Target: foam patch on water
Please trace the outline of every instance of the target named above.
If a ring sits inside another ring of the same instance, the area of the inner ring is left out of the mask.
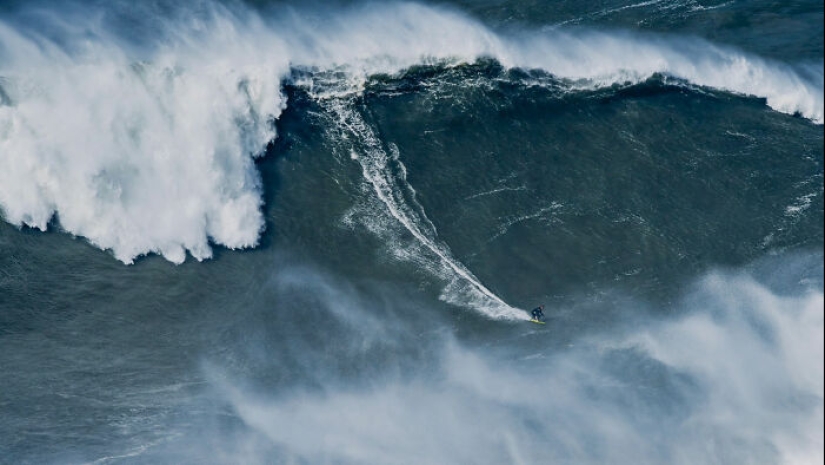
[[[571,89],[587,89],[642,81],[659,72],[698,85],[766,99],[768,105],[780,112],[802,115],[820,124],[823,120],[822,66],[811,68],[800,74],[790,67],[695,39],[584,31],[499,34],[457,12],[409,3],[370,6],[303,15],[295,11],[275,11],[264,18],[240,5],[223,6],[203,0],[189,11],[167,17],[147,8],[130,16],[124,4],[86,8],[65,17],[39,12],[33,27],[23,20],[0,21],[0,210],[6,222],[43,229],[55,218],[66,232],[83,237],[128,264],[142,254],[157,253],[179,264],[188,252],[199,260],[211,256],[210,242],[232,248],[256,246],[263,226],[259,176],[252,162],[275,136],[273,123],[285,106],[280,83],[296,67],[317,71],[338,70],[351,84],[377,73],[393,74],[413,65],[466,63],[491,57],[507,67],[538,68],[567,81]],[[109,10],[125,14],[130,22],[144,25],[151,35],[138,41],[109,20]],[[349,85],[346,92],[359,92],[358,85]]]

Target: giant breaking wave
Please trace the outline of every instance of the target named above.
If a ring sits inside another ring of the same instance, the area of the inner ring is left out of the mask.
[[[276,136],[274,123],[287,103],[280,89],[295,67],[312,71],[336,70],[356,93],[367,77],[378,73],[392,75],[414,65],[450,66],[489,57],[508,67],[543,70],[567,83],[571,91],[640,82],[658,73],[700,86],[762,98],[776,111],[802,115],[821,125],[823,118],[822,70],[799,74],[794,68],[693,39],[573,30],[504,35],[460,13],[409,3],[353,8],[324,15],[303,15],[294,11],[263,16],[247,8],[203,2],[196,8],[167,11],[162,15],[148,8],[127,11],[115,5],[98,11],[33,11],[0,21],[0,214],[8,223],[46,230],[51,222],[130,263],[143,254],[158,253],[174,263],[184,262],[187,252],[199,260],[211,257],[211,243],[231,248],[255,247],[264,224],[261,209],[261,181],[253,162]],[[136,30],[122,32],[113,18],[130,15]]]

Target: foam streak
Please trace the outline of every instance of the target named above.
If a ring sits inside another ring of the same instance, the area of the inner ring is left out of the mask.
[[[526,319],[526,313],[507,304],[485,286],[458,260],[453,256],[447,245],[438,240],[434,227],[423,212],[423,208],[418,204],[419,215],[405,200],[400,185],[405,179],[395,179],[389,166],[390,158],[381,145],[380,140],[354,107],[353,99],[341,98],[321,100],[324,107],[334,115],[334,121],[356,141],[353,157],[360,164],[364,177],[371,185],[375,194],[386,207],[388,213],[400,223],[420,244],[437,257],[441,272],[447,279],[463,281],[469,288],[469,302],[460,296],[449,293],[445,296],[447,301],[476,308],[492,318],[513,319]]]

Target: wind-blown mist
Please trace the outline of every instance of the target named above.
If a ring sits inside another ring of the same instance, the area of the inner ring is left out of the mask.
[[[235,249],[256,246],[264,223],[261,212],[261,182],[253,161],[275,137],[274,123],[287,103],[280,91],[294,68],[315,71],[338,70],[345,92],[359,92],[365,78],[377,74],[393,74],[415,65],[455,65],[489,57],[508,67],[540,69],[566,82],[568,92],[641,82],[658,72],[688,84],[764,98],[775,111],[800,114],[820,124],[823,119],[822,66],[798,74],[794,68],[693,39],[586,31],[507,33],[495,32],[460,13],[408,3],[364,7],[311,15],[290,10],[261,16],[239,5],[224,6],[203,2],[195,9],[170,17],[148,16],[129,19],[154,34],[143,44],[106,21],[117,6],[69,15],[70,23],[39,10],[28,20],[0,21],[0,208],[6,222],[45,230],[52,221],[71,234],[82,236],[127,264],[147,253],[158,253],[174,263],[184,262],[187,252],[199,260],[211,257],[210,242]]]
[[[448,332],[410,334],[409,317],[375,319],[377,308],[342,283],[312,272],[282,272],[274,282],[282,299],[307,299],[341,331],[341,343],[326,341],[333,362],[313,356],[292,361],[317,389],[269,391],[210,364],[208,370],[217,397],[229,404],[242,423],[219,431],[204,430],[191,440],[162,447],[158,453],[190,458],[206,452],[228,463],[267,463],[273,460],[298,463],[423,464],[454,463],[626,463],[661,464],[727,463],[782,464],[818,463],[823,457],[823,296],[821,289],[791,293],[769,289],[746,274],[712,273],[697,283],[678,306],[678,317],[662,321],[639,316],[633,324],[578,334],[561,348],[534,341],[560,335],[529,331],[519,335],[507,349],[461,344]],[[382,351],[398,359],[383,370],[368,367],[365,362]],[[265,349],[252,342],[244,352],[256,353]],[[255,367],[248,367],[248,376],[255,377]],[[277,361],[286,356],[270,354]]]

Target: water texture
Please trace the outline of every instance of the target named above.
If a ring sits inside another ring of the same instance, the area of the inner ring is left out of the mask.
[[[0,463],[288,463],[292,464],[599,463],[822,463],[823,454],[823,9],[821,2],[570,1],[340,2],[55,2],[41,0],[0,5]],[[528,323],[530,308],[544,303],[547,325]]]

